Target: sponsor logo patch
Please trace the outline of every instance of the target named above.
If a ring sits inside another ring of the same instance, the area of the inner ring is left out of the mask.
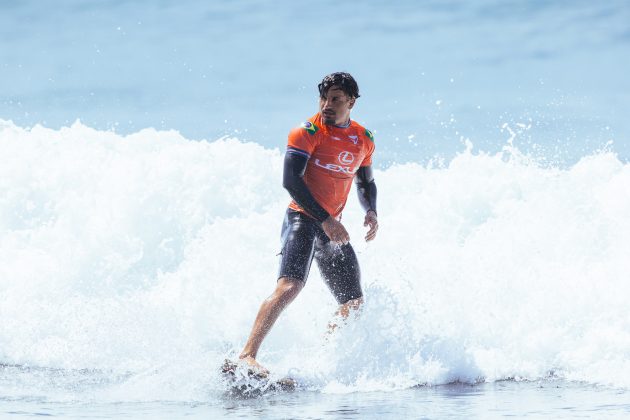
[[[366,129],[365,131],[365,135],[373,142],[374,142],[374,138],[373,134],[370,130]]]
[[[344,151],[339,154],[338,159],[339,162],[345,165],[349,165],[353,163],[354,162],[354,158],[353,154],[347,151]]]
[[[336,136],[332,136],[332,134],[330,138],[333,140],[340,141],[347,141],[352,143],[356,145],[358,142],[358,136],[355,136],[351,135],[346,138],[347,137],[341,138]]]

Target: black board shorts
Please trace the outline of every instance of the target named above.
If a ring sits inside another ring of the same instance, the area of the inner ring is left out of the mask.
[[[285,216],[281,234],[282,242],[282,248],[278,278],[286,277],[306,282],[313,258],[316,260],[323,279],[339,304],[362,297],[362,292],[360,282],[360,271],[358,262],[355,252],[350,244],[340,245],[332,243],[322,229],[321,224],[314,219],[304,214],[288,208]]]

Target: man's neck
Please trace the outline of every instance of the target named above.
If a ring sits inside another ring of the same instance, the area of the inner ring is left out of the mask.
[[[330,123],[326,122],[326,121],[321,113],[319,114],[322,122],[326,125],[338,128],[346,128],[350,127],[351,123],[351,119],[349,115],[347,119],[345,122],[344,122],[340,124],[334,123]]]
[[[335,125],[336,127],[341,128],[348,128],[350,126],[351,122],[351,120],[349,119],[343,124],[339,125]]]
[[[348,119],[345,123],[339,124],[331,124],[335,127],[340,128],[347,128],[349,127],[351,123],[351,119],[349,117]]]

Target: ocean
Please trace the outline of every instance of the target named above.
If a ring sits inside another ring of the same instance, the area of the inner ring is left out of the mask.
[[[385,1],[345,2],[58,1],[54,3],[0,0],[0,418],[56,417],[65,418],[496,418],[510,416],[540,418],[622,418],[630,416],[630,315],[627,309],[630,238],[630,80],[630,4],[623,1]],[[218,371],[225,357],[235,357],[242,348],[259,305],[275,286],[282,218],[290,197],[280,184],[287,132],[317,111],[317,84],[325,74],[343,69],[356,76],[362,94],[351,116],[376,134],[375,177],[379,190],[379,232],[375,242],[365,243],[362,211],[352,190],[343,218],[361,265],[366,304],[332,335],[325,334],[336,305],[314,266],[304,291],[279,319],[258,356],[276,378],[288,375],[299,381],[296,391],[234,396]]]

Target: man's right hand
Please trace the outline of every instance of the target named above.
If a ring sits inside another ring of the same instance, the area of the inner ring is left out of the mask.
[[[339,244],[347,244],[350,239],[349,235],[344,226],[338,221],[330,216],[322,222],[322,227],[325,233],[329,238],[333,242]]]

